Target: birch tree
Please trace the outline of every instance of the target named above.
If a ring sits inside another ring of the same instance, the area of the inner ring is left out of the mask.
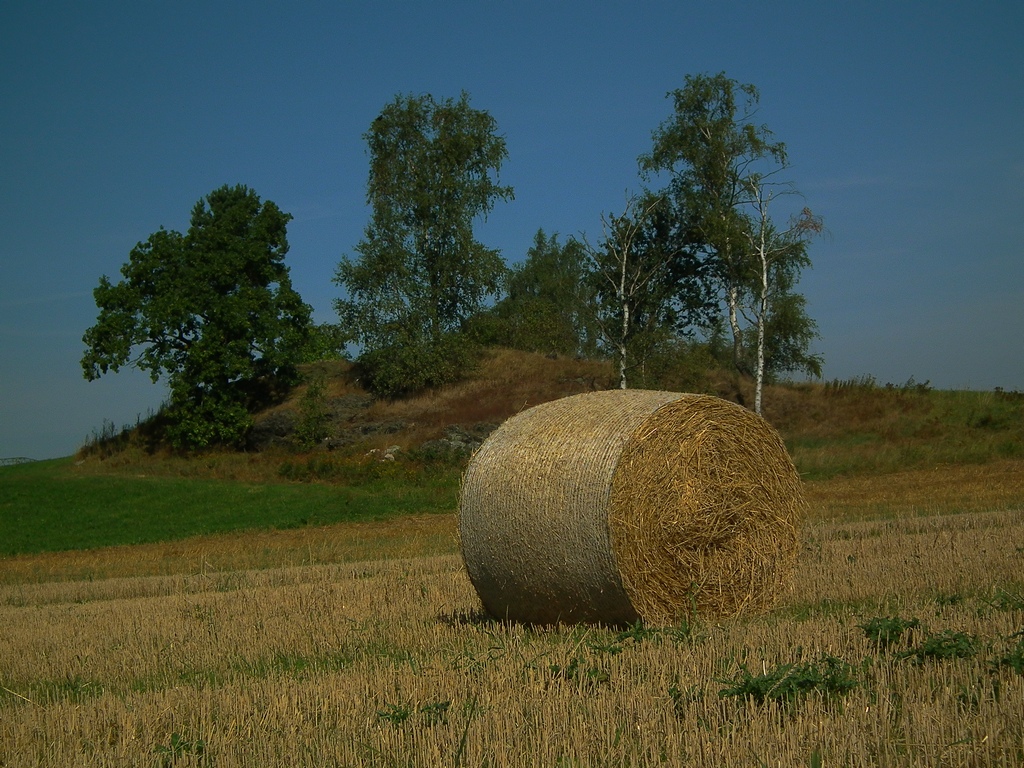
[[[583,238],[591,262],[592,278],[598,302],[596,321],[605,344],[611,348],[618,362],[619,388],[628,388],[628,370],[637,364],[635,350],[636,342],[663,322],[670,311],[670,297],[665,293],[666,277],[674,253],[650,235],[659,208],[664,206],[664,199],[653,195],[629,196],[622,215],[602,214],[602,237],[596,248]]]
[[[748,289],[751,300],[749,305],[750,321],[756,333],[755,390],[755,412],[760,415],[762,411],[762,395],[766,372],[766,342],[769,323],[772,313],[784,308],[792,311],[792,290],[801,269],[811,266],[807,248],[809,241],[823,231],[822,219],[806,207],[790,219],[785,229],[779,229],[772,220],[769,209],[776,195],[776,187],[763,176],[754,173],[746,182],[750,211],[746,218],[745,238],[755,268]],[[820,361],[809,358],[803,365],[812,367],[816,364],[820,375]],[[784,189],[784,194],[792,193],[792,189]]]
[[[718,295],[732,338],[733,362],[739,371],[746,371],[744,327],[741,322],[741,304],[751,271],[742,209],[749,201],[751,175],[763,166],[781,167],[786,164],[786,148],[766,126],[754,123],[760,96],[755,86],[734,81],[721,74],[687,76],[685,86],[668,94],[673,103],[673,114],[654,131],[652,151],[638,159],[642,173],[648,178],[664,172],[669,175],[666,196],[671,200],[681,246],[702,254],[704,262],[703,276]]]

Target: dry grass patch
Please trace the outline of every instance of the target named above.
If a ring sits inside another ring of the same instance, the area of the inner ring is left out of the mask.
[[[465,380],[442,388],[394,401],[379,400],[367,411],[367,419],[379,422],[403,421],[408,425],[399,438],[399,444],[414,445],[439,436],[446,426],[453,424],[499,423],[528,407],[577,393],[608,388],[612,372],[611,365],[606,361],[552,359],[539,354],[504,349],[486,350],[478,370]]]
[[[452,554],[457,551],[454,514],[399,518],[383,522],[341,524],[285,530],[264,530],[193,537],[179,541],[0,558],[0,585],[72,580],[101,580],[142,576],[192,575],[248,570]]]
[[[883,516],[896,516],[1004,509],[1024,509],[1024,459],[1012,459],[977,465],[947,465],[878,475],[839,477],[804,484],[811,518],[830,519],[869,518]]]

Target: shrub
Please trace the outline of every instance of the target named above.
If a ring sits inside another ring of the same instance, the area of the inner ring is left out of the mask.
[[[320,443],[330,435],[330,414],[326,404],[326,387],[325,378],[322,373],[317,373],[310,378],[307,388],[301,397],[298,404],[300,417],[295,429],[295,439],[302,447],[309,448]]]
[[[368,389],[379,396],[392,398],[436,387],[459,380],[469,373],[475,365],[475,347],[466,339],[456,334],[447,334],[434,341],[425,341],[420,344],[394,345],[366,352],[359,359],[364,381]]]

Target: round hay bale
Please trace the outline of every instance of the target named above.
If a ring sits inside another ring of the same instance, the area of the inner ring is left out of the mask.
[[[770,608],[790,582],[797,551],[797,525],[804,508],[799,477],[777,432],[763,419],[738,405],[710,396],[635,390],[612,390],[574,396],[536,406],[506,421],[476,451],[464,476],[459,511],[459,539],[468,574],[487,611],[496,618],[532,623],[672,624],[693,616],[727,616]]]

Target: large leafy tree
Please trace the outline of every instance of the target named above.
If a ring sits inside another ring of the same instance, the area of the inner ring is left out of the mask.
[[[678,250],[701,260],[700,280],[718,299],[722,324],[731,332],[733,364],[743,373],[755,372],[750,350],[757,347],[746,337],[753,326],[744,320],[744,307],[749,307],[751,294],[764,295],[758,288],[763,271],[749,233],[762,227],[755,192],[765,178],[774,177],[788,166],[786,147],[766,126],[755,121],[760,96],[754,85],[742,84],[721,74],[687,76],[684,87],[670,93],[674,112],[654,131],[652,151],[640,157],[640,168],[648,179],[668,176],[666,194],[672,204]],[[787,306],[786,323],[762,323],[759,328],[774,334],[766,340],[767,349],[789,350],[774,361],[778,364],[813,371],[821,362],[807,353],[807,344],[815,335],[813,321],[804,314],[805,303],[795,293],[777,307]],[[802,268],[809,265],[805,247],[798,258],[776,260],[775,274],[785,277],[790,295]]]
[[[537,232],[524,261],[512,268],[507,280],[506,296],[488,313],[486,319],[477,318],[479,325],[488,318],[491,322],[490,343],[533,352],[586,356],[592,356],[596,351],[598,335],[593,308],[593,291],[587,280],[587,254],[583,245],[573,238],[560,242],[557,234],[547,235],[542,229]]]
[[[360,360],[367,372],[370,385],[382,394],[393,395],[443,383],[458,376],[468,361],[461,330],[466,320],[480,310],[488,296],[497,295],[506,269],[499,252],[485,246],[474,237],[473,223],[490,212],[497,201],[513,198],[512,188],[498,184],[497,175],[507,155],[505,139],[497,134],[497,122],[485,111],[471,108],[466,92],[457,100],[436,101],[431,95],[395,97],[374,121],[365,136],[371,159],[366,199],[371,207],[371,219],[355,249],[356,259],[342,258],[334,280],[348,295],[335,303],[343,324],[362,349]]]
[[[114,284],[104,275],[93,293],[99,312],[96,323],[83,335],[86,350],[81,362],[86,379],[92,380],[128,364],[149,372],[154,382],[165,376],[169,387],[168,436],[174,445],[185,448],[241,443],[251,423],[248,407],[273,386],[293,381],[311,328],[310,309],[293,289],[284,257],[287,252],[286,226],[291,217],[270,201],[262,202],[254,191],[244,186],[223,186],[195,204],[187,234],[160,229],[132,250],[128,262],[121,268],[122,280]]]

